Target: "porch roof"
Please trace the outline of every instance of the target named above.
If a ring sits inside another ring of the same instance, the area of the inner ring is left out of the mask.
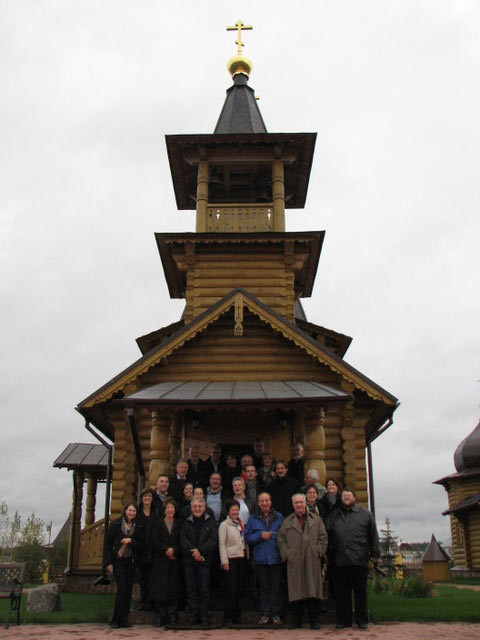
[[[442,511],[442,515],[457,514],[463,512],[472,510],[480,508],[480,493],[476,493],[464,499],[456,505],[443,512]]]
[[[104,446],[100,444],[86,443],[70,443],[58,457],[54,462],[53,466],[59,468],[66,468],[69,470],[80,470],[96,472],[98,476],[104,477],[107,469],[108,455],[108,449]]]
[[[320,403],[336,401],[345,401],[353,398],[350,394],[326,385],[313,381],[296,380],[294,381],[171,381],[158,383],[136,392],[116,401],[130,407],[140,404],[189,404],[193,405],[216,404],[230,404],[242,401],[255,404],[260,403],[286,403],[311,402]]]

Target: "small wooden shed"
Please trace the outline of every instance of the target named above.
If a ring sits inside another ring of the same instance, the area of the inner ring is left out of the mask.
[[[432,582],[445,581],[449,581],[451,578],[450,570],[451,560],[449,556],[438,542],[432,533],[431,541],[424,554],[422,559],[423,571],[425,579]]]

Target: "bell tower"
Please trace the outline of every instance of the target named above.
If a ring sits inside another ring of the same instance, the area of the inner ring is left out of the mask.
[[[157,241],[167,275],[167,280],[172,297],[186,297],[185,319],[191,320],[236,286],[245,287],[266,304],[291,321],[295,322],[295,306],[299,298],[310,295],[322,244],[323,232],[303,234],[286,232],[285,210],[304,208],[316,137],[315,133],[268,133],[253,90],[248,84],[253,62],[243,54],[242,31],[252,29],[239,21],[227,30],[237,30],[237,53],[229,61],[227,67],[233,79],[213,134],[183,135],[168,135],[166,141],[178,210],[196,209],[196,233],[191,237],[167,234],[157,234]]]

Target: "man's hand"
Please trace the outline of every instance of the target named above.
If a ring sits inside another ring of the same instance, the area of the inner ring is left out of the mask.
[[[113,573],[113,565],[109,565],[105,567],[107,572],[111,574]]]
[[[273,535],[272,532],[262,532],[261,535],[262,540],[269,540],[272,536]]]

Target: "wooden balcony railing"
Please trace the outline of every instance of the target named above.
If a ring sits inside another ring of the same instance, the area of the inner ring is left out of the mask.
[[[216,232],[220,233],[231,232],[264,232],[273,231],[273,204],[257,205],[214,205],[212,204],[207,206],[207,232]]]
[[[102,563],[103,544],[104,534],[104,519],[101,519],[91,525],[86,526],[80,533],[79,564],[79,568],[86,568],[101,567]]]

